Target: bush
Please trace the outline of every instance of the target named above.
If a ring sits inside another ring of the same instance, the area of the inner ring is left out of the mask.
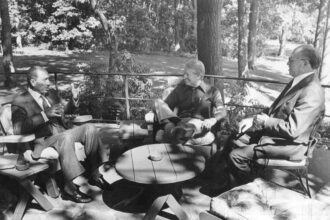
[[[85,76],[85,83],[83,93],[81,98],[82,104],[82,112],[85,114],[91,114],[95,118],[99,118],[114,119],[113,113],[116,109],[120,111],[120,119],[126,119],[125,108],[125,104],[124,100],[118,100],[113,98],[118,97],[125,97],[124,84],[125,77],[121,75],[102,75],[108,73],[108,68],[95,63],[88,65],[80,65],[83,72],[90,72],[93,74]],[[115,62],[114,72],[128,74],[127,79],[128,82],[129,98],[152,98],[152,84],[151,79],[141,76],[133,76],[137,73],[150,73],[150,68],[145,65],[137,63],[129,52],[123,50],[116,59]],[[142,119],[147,111],[149,111],[149,101],[134,100],[130,102],[131,117],[135,119]]]
[[[250,117],[260,112],[267,107],[259,103],[255,100],[250,101],[251,107],[245,107],[244,100],[247,94],[246,90],[246,86],[247,82],[241,81],[236,82],[231,80],[224,82],[225,86],[226,96],[230,100],[226,102],[227,106],[228,113],[227,120],[227,124],[225,125],[226,133],[230,134],[234,132],[235,134],[238,130],[238,125],[241,120],[245,118]]]

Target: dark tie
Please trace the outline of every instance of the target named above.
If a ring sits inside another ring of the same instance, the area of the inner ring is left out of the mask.
[[[286,86],[278,97],[273,103],[270,108],[268,114],[270,114],[274,108],[285,95],[287,92],[291,87],[293,83],[293,78]]]
[[[50,107],[48,104],[47,99],[46,101],[46,96],[45,98],[42,94],[40,97],[42,98],[42,102],[43,110],[49,109]]]

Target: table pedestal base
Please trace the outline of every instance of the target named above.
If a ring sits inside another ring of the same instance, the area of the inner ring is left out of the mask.
[[[180,220],[188,220],[188,216],[184,210],[181,206],[171,194],[169,194],[167,195],[161,196],[154,200],[154,201],[144,217],[143,220],[154,220],[159,212],[160,212],[162,208],[166,203],[168,206]]]

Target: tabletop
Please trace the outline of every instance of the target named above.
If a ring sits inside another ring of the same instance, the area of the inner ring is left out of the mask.
[[[13,178],[20,179],[24,179],[28,177],[36,174],[49,168],[49,164],[36,162],[37,163],[30,163],[30,167],[26,170],[22,171],[17,170],[15,167],[18,155],[16,154],[9,154],[7,155],[0,155],[0,174],[12,177]]]
[[[144,145],[130,150],[121,155],[116,164],[116,170],[124,179],[143,184],[166,184],[180,182],[194,178],[196,176],[204,170],[205,166],[205,158],[195,150],[188,146],[175,146],[164,143],[159,144],[154,144]],[[154,160],[149,156],[155,156]]]

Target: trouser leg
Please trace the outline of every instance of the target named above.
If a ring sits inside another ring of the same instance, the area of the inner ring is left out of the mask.
[[[262,145],[250,144],[252,145],[247,145],[243,147],[237,148],[231,151],[229,155],[229,160],[230,158],[229,164],[234,175],[237,174],[239,180],[239,176],[243,177],[243,180],[249,177],[251,173],[251,166],[253,163],[253,161],[261,158],[272,159],[284,159],[288,160],[293,159],[302,159],[307,149],[305,145],[275,145],[277,144],[272,145],[268,144]]]
[[[74,140],[71,134],[70,130],[67,131],[62,133],[57,134],[46,139],[45,142],[46,146],[49,146],[53,147],[58,151],[59,155],[59,160],[64,177],[66,182],[71,181],[78,176],[85,172],[85,168],[81,165],[76,156],[74,146]]]
[[[85,149],[86,158],[86,162],[88,165],[90,173],[97,176],[98,174],[98,167],[103,163],[109,160],[109,153],[108,153],[106,148],[101,139],[99,133],[97,129],[94,125],[90,124],[84,124],[86,125],[79,126],[72,129],[72,132],[74,137],[74,141],[76,142],[80,142],[84,145]]]

